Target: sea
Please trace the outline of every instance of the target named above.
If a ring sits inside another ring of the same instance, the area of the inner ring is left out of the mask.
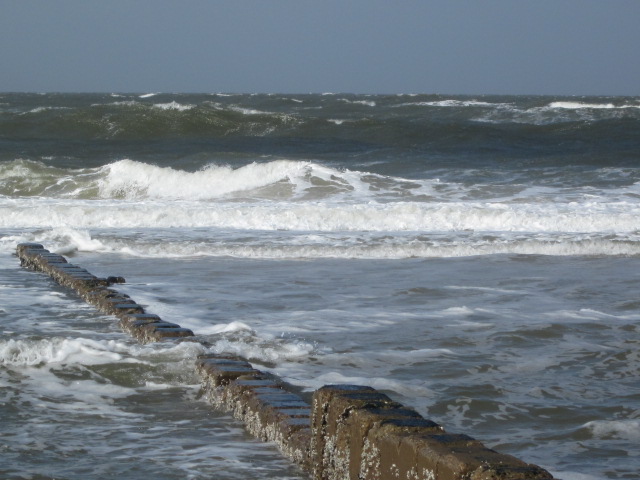
[[[202,395],[193,360],[201,353],[235,354],[284,379],[305,395],[325,384],[353,383],[373,386],[452,432],[469,434],[489,447],[539,465],[564,480],[640,479],[640,97],[598,97],[314,94],[0,94],[0,479],[304,479],[308,476],[268,444],[252,438],[230,414],[213,409]],[[121,331],[113,317],[103,315],[43,274],[21,268],[15,253],[17,243],[38,242],[97,275],[126,277],[119,289],[164,319],[193,330],[208,342],[141,344]]]

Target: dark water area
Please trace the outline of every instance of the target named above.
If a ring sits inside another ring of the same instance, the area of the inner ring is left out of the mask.
[[[56,165],[64,167],[94,167],[125,157],[169,167],[179,161],[186,169],[197,169],[213,161],[221,161],[237,167],[255,161],[256,156],[291,158],[312,158],[356,168],[367,166],[371,172],[389,175],[415,173],[436,168],[529,168],[557,166],[558,162],[580,166],[634,166],[640,142],[637,135],[640,118],[640,103],[635,97],[458,97],[427,95],[360,96],[348,95],[157,95],[149,96],[119,95],[5,94],[0,97],[0,144],[4,161],[22,158],[40,160],[43,152],[56,159]]]

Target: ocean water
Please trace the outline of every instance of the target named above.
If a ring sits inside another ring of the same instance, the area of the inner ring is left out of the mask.
[[[153,478],[164,479],[302,479],[307,477],[269,445],[251,438],[233,418],[212,409],[201,396],[192,361],[205,347],[189,344],[140,345],[119,330],[113,318],[102,315],[42,275],[22,269],[13,253],[18,242],[37,241],[97,275],[123,275],[128,282],[119,287],[151,311],[209,338],[211,352],[238,354],[308,392],[326,383],[360,383],[375,386],[453,432],[469,434],[495,449],[540,465],[564,480],[637,479],[640,474],[640,97],[468,97],[425,95],[198,95],[150,94],[0,94],[0,477],[10,479]]]

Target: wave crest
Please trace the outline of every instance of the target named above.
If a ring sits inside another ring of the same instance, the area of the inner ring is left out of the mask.
[[[105,177],[99,181],[99,195],[103,198],[115,198],[138,199],[145,198],[160,199],[205,200],[216,199],[235,194],[239,194],[267,187],[281,185],[280,190],[284,193],[304,178],[315,168],[311,163],[281,160],[267,163],[253,163],[236,169],[226,166],[211,165],[202,170],[195,172],[182,171],[167,167],[160,167],[129,160],[122,160],[104,167]]]

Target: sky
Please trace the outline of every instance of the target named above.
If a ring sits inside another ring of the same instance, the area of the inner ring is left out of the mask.
[[[36,92],[327,93],[551,94],[556,95],[640,95],[640,0],[219,0],[0,0],[0,92]]]

